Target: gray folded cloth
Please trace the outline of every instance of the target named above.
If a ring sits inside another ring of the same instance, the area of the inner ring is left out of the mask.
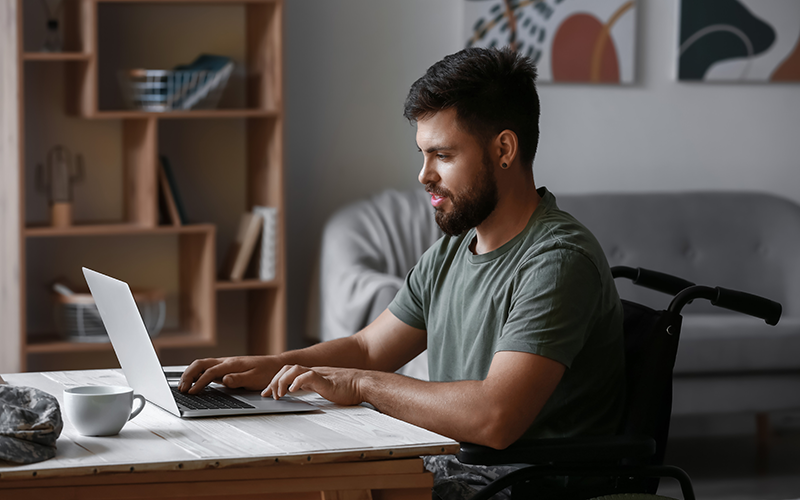
[[[374,320],[387,307],[403,284],[406,275],[426,249],[443,235],[435,221],[429,195],[421,187],[410,191],[387,190],[369,198],[355,202],[341,209],[327,221],[322,240],[320,275],[320,340],[325,341],[352,335]]]
[[[21,464],[34,463],[53,458],[56,453],[56,441],[62,431],[63,423],[58,400],[53,396],[36,388],[5,385],[0,385],[0,460]]]

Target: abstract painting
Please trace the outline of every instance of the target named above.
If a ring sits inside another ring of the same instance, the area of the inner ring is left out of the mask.
[[[635,48],[636,0],[466,0],[464,13],[465,43],[467,47],[495,47],[510,46],[532,59],[537,66],[540,82],[565,82],[611,84],[629,84],[635,81]]]
[[[678,47],[678,80],[714,82],[800,82],[800,0],[680,0],[680,27]]]

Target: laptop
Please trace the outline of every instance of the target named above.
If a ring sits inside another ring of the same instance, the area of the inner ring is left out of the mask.
[[[286,395],[279,400],[261,397],[259,392],[227,388],[217,384],[213,387],[207,387],[198,395],[181,394],[177,388],[178,381],[174,379],[170,382],[162,367],[140,314],[128,284],[84,267],[83,272],[126,379],[135,392],[142,395],[150,402],[179,417],[195,417],[300,412],[316,410],[314,406]]]

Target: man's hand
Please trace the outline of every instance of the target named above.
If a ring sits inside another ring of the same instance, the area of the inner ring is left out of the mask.
[[[260,390],[267,386],[273,377],[284,364],[274,356],[239,356],[241,357],[217,358],[210,358],[195,360],[183,373],[178,387],[180,391],[195,394],[199,392],[211,382],[218,382],[230,388],[243,388],[253,390]]]
[[[355,335],[317,344],[307,348],[268,356],[245,356],[225,358],[211,358],[196,360],[189,366],[181,377],[179,390],[195,395],[211,382],[221,383],[230,388],[244,388],[252,390],[261,390],[268,386],[277,373],[286,365],[348,367],[366,370],[393,372],[412,359],[426,348],[426,332],[408,326],[392,315],[387,309],[374,322]],[[317,374],[322,374],[324,370],[315,368]],[[329,377],[330,384],[335,380]]]
[[[268,387],[261,394],[265,397],[271,396],[276,399],[282,397],[288,393],[303,390],[313,391],[330,401],[345,406],[357,405],[364,401],[360,388],[359,380],[368,372],[361,370],[340,368],[322,367],[310,368],[298,365],[287,365],[282,368],[273,378]]]

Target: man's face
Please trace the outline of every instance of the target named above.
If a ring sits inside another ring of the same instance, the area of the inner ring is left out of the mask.
[[[447,109],[418,121],[416,138],[418,146],[424,157],[424,163],[419,175],[419,180],[431,195],[431,202],[436,211],[435,216],[436,222],[445,233],[454,236],[479,225],[493,212],[498,202],[498,192],[494,169],[487,150],[475,137],[458,127],[455,109]]]

